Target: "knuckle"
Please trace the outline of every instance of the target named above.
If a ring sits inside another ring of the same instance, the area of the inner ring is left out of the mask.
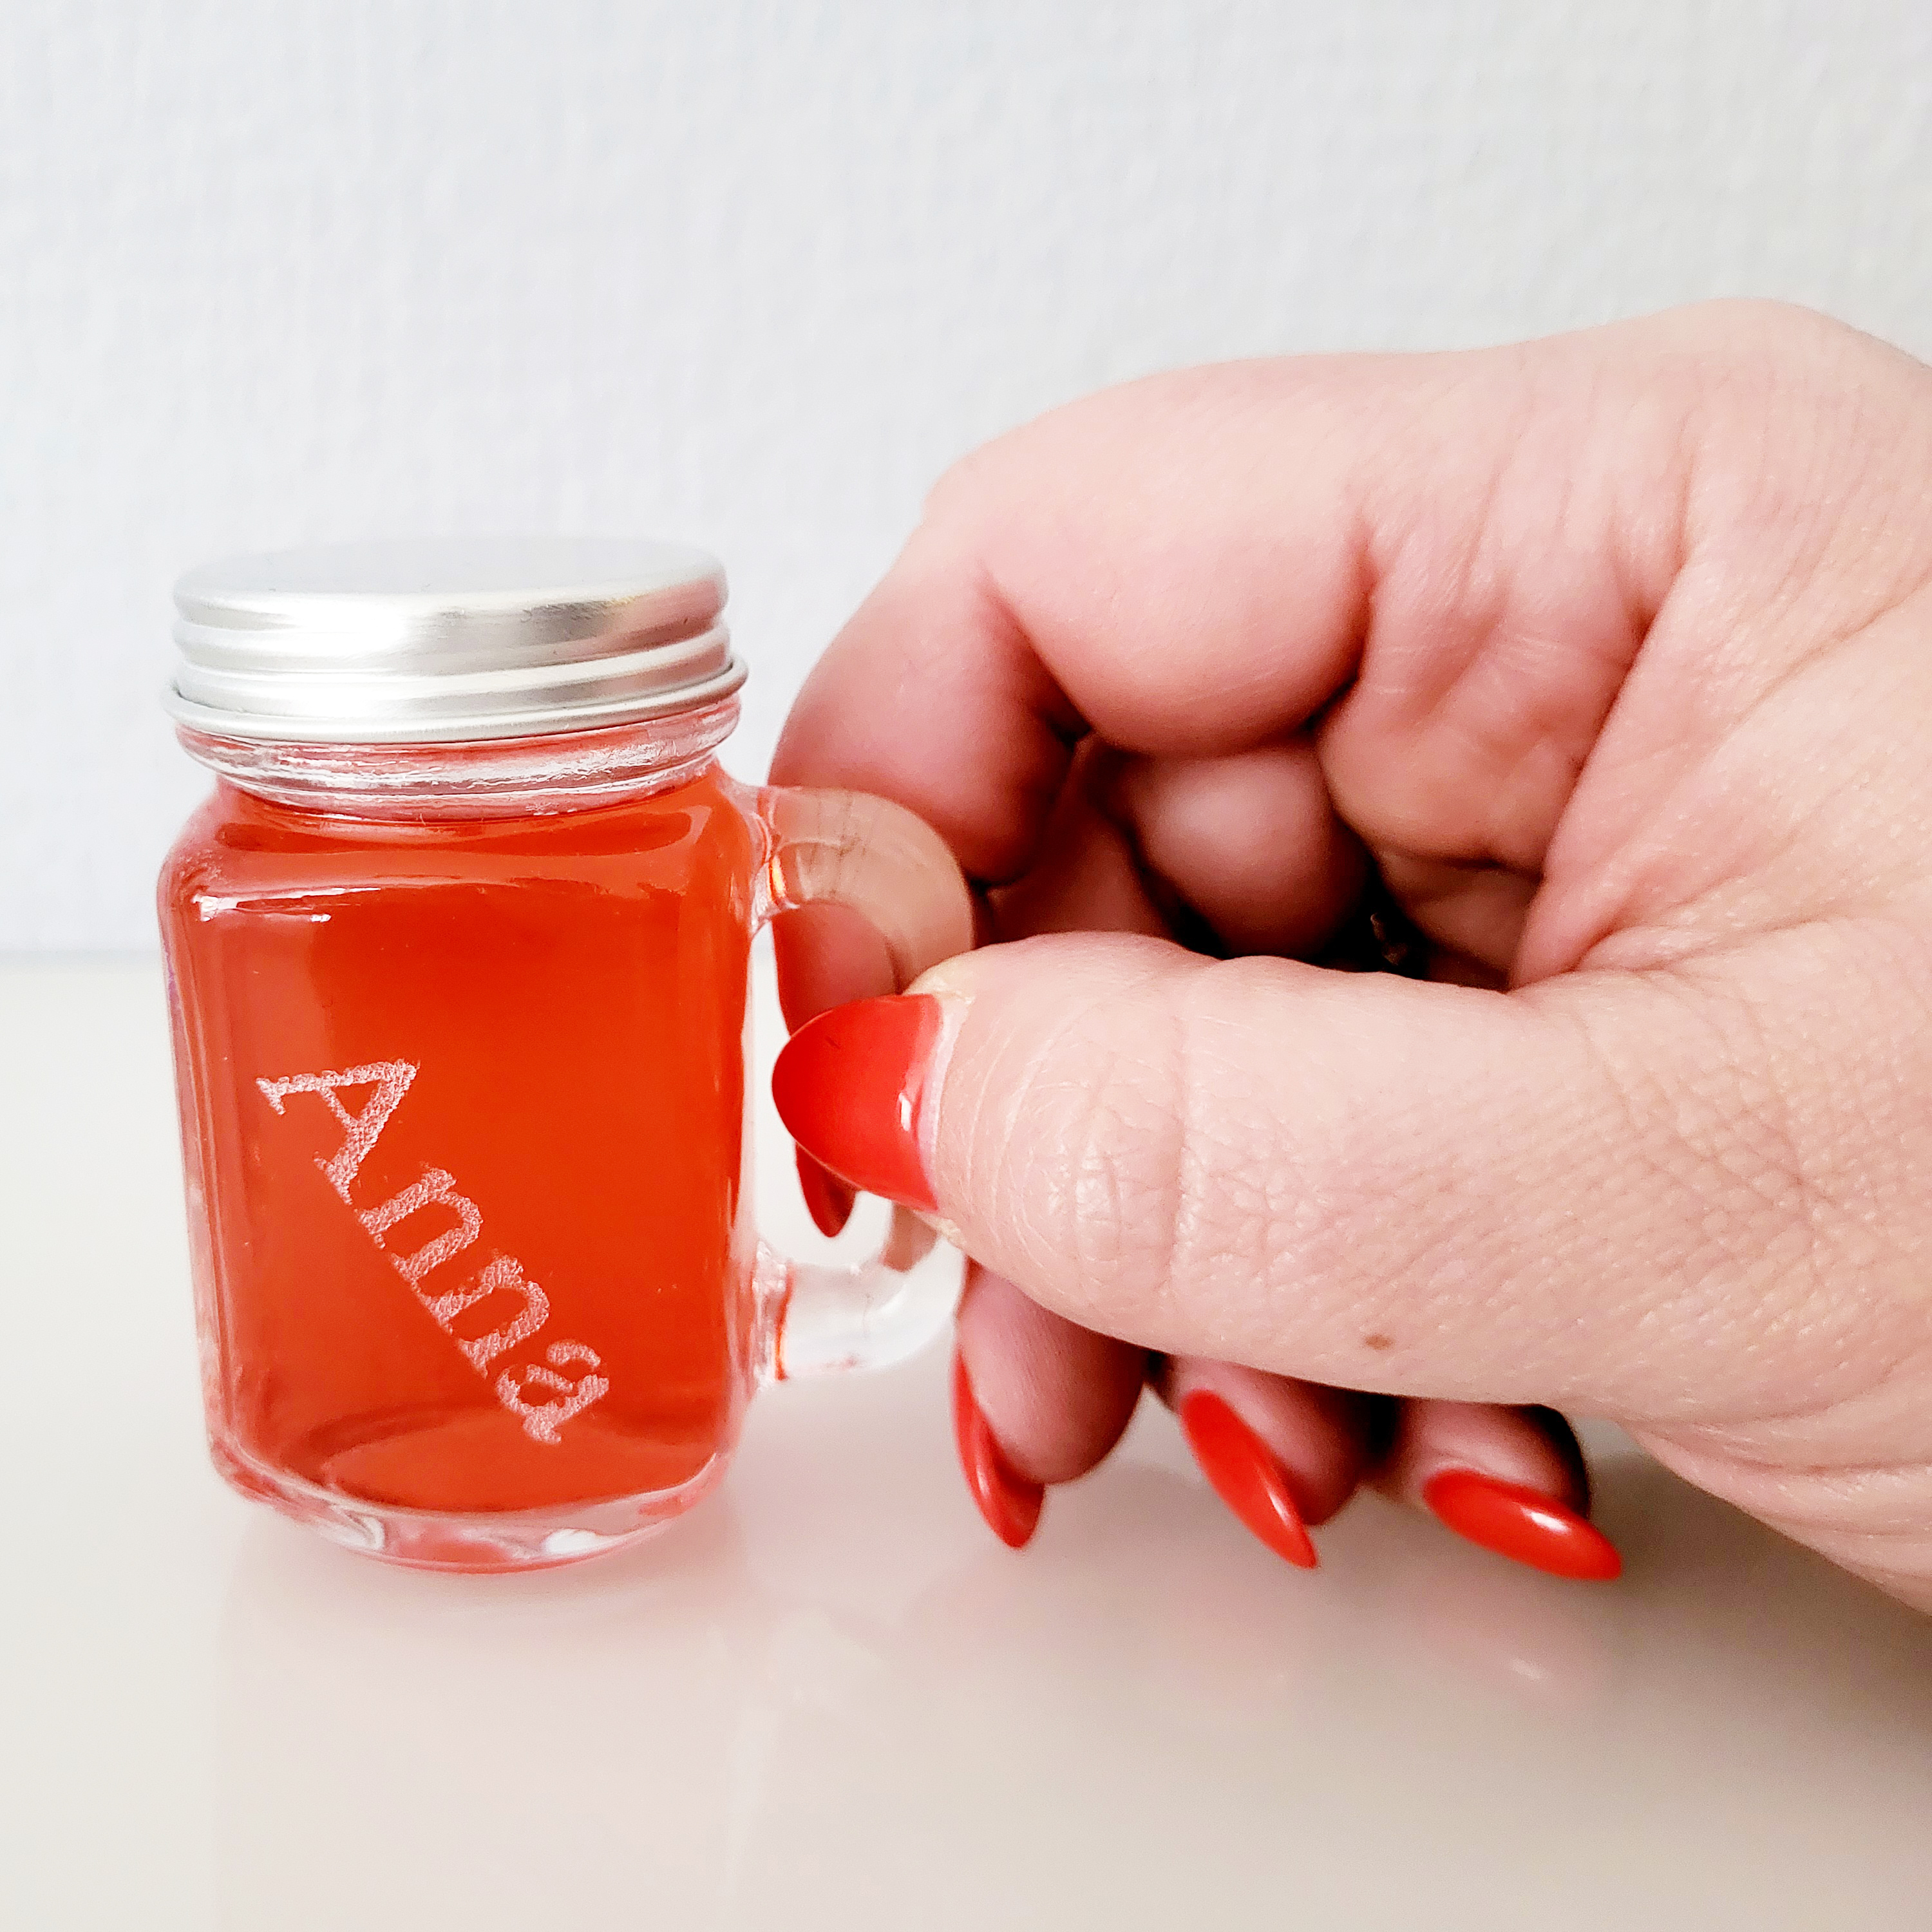
[[[1685,324],[1693,335],[1717,352],[1739,358],[1762,358],[1782,364],[1818,355],[1827,356],[1869,340],[1852,326],[1802,303],[1776,298],[1744,296],[1714,298],[1690,305],[1684,312]]]
[[[1366,1192],[1358,1171],[1366,1148],[1312,1139],[1280,1116],[1267,1044],[1253,1028],[1255,982],[1276,976],[1276,962],[1203,962],[1148,986],[1066,1045],[1057,1075],[1058,1096],[1034,1094],[1035,1118],[1058,1122],[1053,1158],[1063,1164],[1069,1184],[1049,1206],[1061,1215],[1061,1250],[1083,1292],[1104,1300],[1110,1315],[1150,1336],[1184,1335],[1194,1348],[1252,1346],[1251,1328],[1287,1286],[1346,1270],[1355,1218],[1345,1202]]]
[[[1196,962],[1072,997],[1048,982],[1036,1007],[1008,1017],[983,1052],[977,1078],[978,1118],[972,1123],[970,1191],[1022,1279],[1050,1286],[1061,1303],[1104,1312],[1107,1324],[1140,1334],[1168,1331],[1203,1274],[1220,1271],[1232,1257],[1250,1266],[1268,1245],[1259,1232],[1266,1184],[1244,1170],[1240,1133],[1229,1122],[1226,1078],[1213,1055],[1202,1052],[1190,983],[1213,969]]]

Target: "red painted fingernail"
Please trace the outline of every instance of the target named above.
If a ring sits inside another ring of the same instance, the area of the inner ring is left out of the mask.
[[[781,1118],[796,1142],[832,1173],[859,1189],[930,1212],[936,1204],[922,1168],[918,1144],[918,1111],[930,1056],[940,1036],[940,1012],[937,1000],[924,995],[884,997],[854,1002],[822,1014],[795,1033],[778,1058],[772,1075],[772,1093]]]
[[[1042,1513],[1044,1486],[1019,1475],[1008,1462],[976,1403],[963,1360],[956,1351],[952,1378],[953,1419],[958,1454],[968,1487],[983,1518],[1003,1542],[1014,1550],[1024,1546],[1033,1536]]]
[[[1208,1390],[1196,1389],[1184,1397],[1178,1408],[1181,1429],[1195,1458],[1218,1496],[1242,1523],[1284,1560],[1302,1568],[1315,1568],[1318,1560],[1293,1495],[1286,1471],[1262,1441],[1221,1396]]]
[[[1450,1469],[1434,1476],[1423,1488],[1423,1502],[1440,1520],[1460,1535],[1520,1563],[1556,1575],[1579,1580],[1610,1580],[1621,1574],[1622,1561],[1613,1543],[1581,1514],[1541,1492],[1462,1469]]]
[[[802,1148],[795,1150],[796,1168],[801,1192],[817,1228],[828,1238],[837,1236],[847,1224],[855,1206],[853,1191],[843,1182],[832,1176]]]

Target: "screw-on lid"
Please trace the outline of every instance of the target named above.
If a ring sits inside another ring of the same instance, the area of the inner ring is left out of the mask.
[[[745,675],[721,617],[727,590],[721,566],[700,550],[668,544],[547,538],[369,543],[240,556],[191,570],[176,586],[176,638],[184,657],[167,698],[171,715],[198,732],[233,738],[319,743],[430,742],[500,739],[614,724],[717,701],[737,689]]]

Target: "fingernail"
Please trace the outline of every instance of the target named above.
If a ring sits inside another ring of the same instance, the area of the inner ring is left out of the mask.
[[[816,1227],[826,1238],[837,1237],[848,1222],[855,1204],[851,1190],[801,1148],[796,1150],[796,1165],[801,1192]]]
[[[936,1208],[919,1148],[919,1109],[930,1059],[942,1030],[939,1002],[928,995],[885,997],[854,1002],[824,1013],[796,1032],[777,1058],[772,1090],[780,1117],[796,1142],[831,1172],[856,1188],[930,1213]]]
[[[1428,1508],[1450,1528],[1470,1540],[1526,1565],[1562,1577],[1609,1581],[1622,1574],[1621,1556],[1609,1538],[1579,1513],[1539,1491],[1462,1469],[1451,1469],[1437,1474],[1424,1486],[1422,1498]]]
[[[1019,1475],[1008,1462],[976,1403],[962,1358],[956,1351],[953,1365],[952,1402],[956,1445],[968,1486],[984,1520],[1003,1542],[1012,1549],[1022,1548],[1032,1538],[1043,1505],[1044,1486]]]
[[[1179,1407],[1180,1424],[1191,1451],[1216,1493],[1247,1528],[1287,1562],[1309,1570],[1318,1566],[1318,1556],[1305,1527],[1286,1470],[1261,1439],[1222,1398],[1209,1390],[1197,1389],[1184,1397]]]

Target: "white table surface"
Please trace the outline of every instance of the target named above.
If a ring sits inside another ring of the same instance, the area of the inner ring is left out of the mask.
[[[1932,1927],[1932,1626],[1674,1480],[1612,1438],[1598,1460],[1601,1514],[1628,1564],[1617,1586],[1568,1585],[1522,1570],[1372,1498],[1320,1534],[1321,1570],[1293,1572],[1250,1540],[1210,1498],[1151,1403],[1102,1472],[1053,1496],[1034,1546],[1011,1555],[980,1526],[952,1465],[939,1354],[892,1374],[766,1391],[724,1490],[652,1545],[601,1562],[527,1577],[466,1579],[400,1571],[337,1550],[225,1491],[202,1450],[159,968],[130,961],[0,968],[0,1312],[8,1352],[0,1418],[9,1478],[0,1656],[0,1923],[14,1928],[744,1928],[1203,1927]],[[767,1232],[808,1246],[782,1144],[767,1120],[760,1136]]]

